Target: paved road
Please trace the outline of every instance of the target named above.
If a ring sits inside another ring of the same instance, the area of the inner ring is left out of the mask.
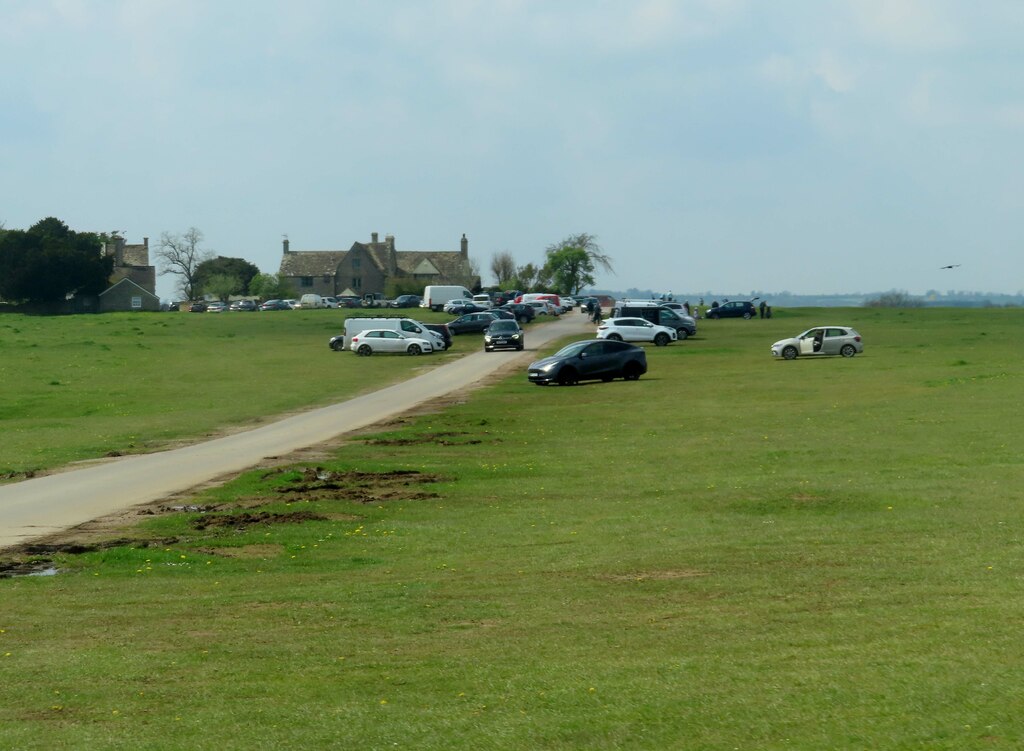
[[[211,480],[255,466],[267,458],[285,455],[329,440],[399,414],[429,400],[470,386],[514,360],[524,365],[536,357],[536,350],[556,338],[574,334],[592,336],[593,329],[586,316],[573,312],[556,321],[530,328],[526,353],[486,353],[478,351],[412,379],[348,401],[293,416],[262,427],[186,447],[151,454],[127,456],[83,468],[0,486],[0,548],[27,542],[139,504],[152,502]]]

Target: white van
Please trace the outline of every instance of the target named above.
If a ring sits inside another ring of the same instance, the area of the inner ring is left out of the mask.
[[[343,335],[334,337],[330,340],[330,348],[339,351],[344,349],[347,343],[351,343],[351,338],[365,330],[376,329],[389,329],[416,335],[431,342],[435,351],[443,351],[447,348],[444,339],[440,334],[429,329],[419,322],[409,318],[389,317],[354,317],[345,319],[345,329]]]
[[[473,297],[472,293],[466,288],[462,286],[452,285],[429,285],[425,287],[420,307],[426,308],[436,312],[441,312],[445,304],[453,299],[462,299],[471,300]]]
[[[305,309],[324,308],[326,305],[322,297],[318,294],[307,293],[301,296],[299,303],[300,309]]]
[[[492,308],[493,302],[489,294],[481,294],[473,296],[472,301],[474,304],[488,310]]]

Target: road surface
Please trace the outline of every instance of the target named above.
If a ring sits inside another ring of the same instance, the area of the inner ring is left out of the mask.
[[[0,548],[22,544],[140,504],[150,503],[226,475],[246,470],[271,457],[281,456],[327,441],[407,411],[427,401],[470,386],[513,361],[525,365],[537,357],[536,350],[560,337],[577,334],[585,338],[593,335],[593,326],[585,315],[573,312],[555,321],[529,329],[528,348],[524,353],[486,353],[479,351],[401,383],[344,402],[292,416],[258,428],[184,447],[155,453],[122,457],[90,466],[0,486]]]

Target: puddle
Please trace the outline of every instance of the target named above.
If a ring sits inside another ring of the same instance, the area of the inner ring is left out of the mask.
[[[59,573],[59,569],[53,566],[48,562],[42,562],[18,564],[7,564],[0,567],[0,579],[36,576],[54,576]]]

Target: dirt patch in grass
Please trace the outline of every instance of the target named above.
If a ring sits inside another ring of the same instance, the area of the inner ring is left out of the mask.
[[[627,574],[611,574],[597,577],[609,581],[620,582],[659,581],[693,578],[708,576],[710,572],[690,569],[684,569],[680,570],[660,570],[636,572]]]
[[[441,476],[412,470],[395,470],[384,472],[364,472],[355,470],[339,472],[317,467],[303,469],[300,477],[277,489],[278,493],[287,498],[300,496],[305,500],[325,501],[333,500],[360,503],[370,503],[400,500],[427,500],[439,497],[438,493],[412,489],[416,486],[444,481]]]
[[[254,525],[283,524],[301,523],[309,521],[326,521],[328,517],[306,511],[286,512],[282,513],[262,511],[263,512],[245,512],[233,514],[205,515],[192,521],[193,528],[200,531],[208,529],[227,528],[241,530]]]
[[[474,445],[483,443],[483,439],[476,437],[466,437],[474,434],[454,432],[441,432],[429,433],[416,436],[397,438],[371,438],[365,441],[368,445],[387,446],[402,446],[428,444],[432,444],[444,446],[461,446]],[[501,438],[488,438],[493,442],[499,442]]]
[[[276,557],[284,551],[284,546],[276,544],[254,544],[232,547],[201,548],[201,552],[223,557],[241,559],[267,559]]]

